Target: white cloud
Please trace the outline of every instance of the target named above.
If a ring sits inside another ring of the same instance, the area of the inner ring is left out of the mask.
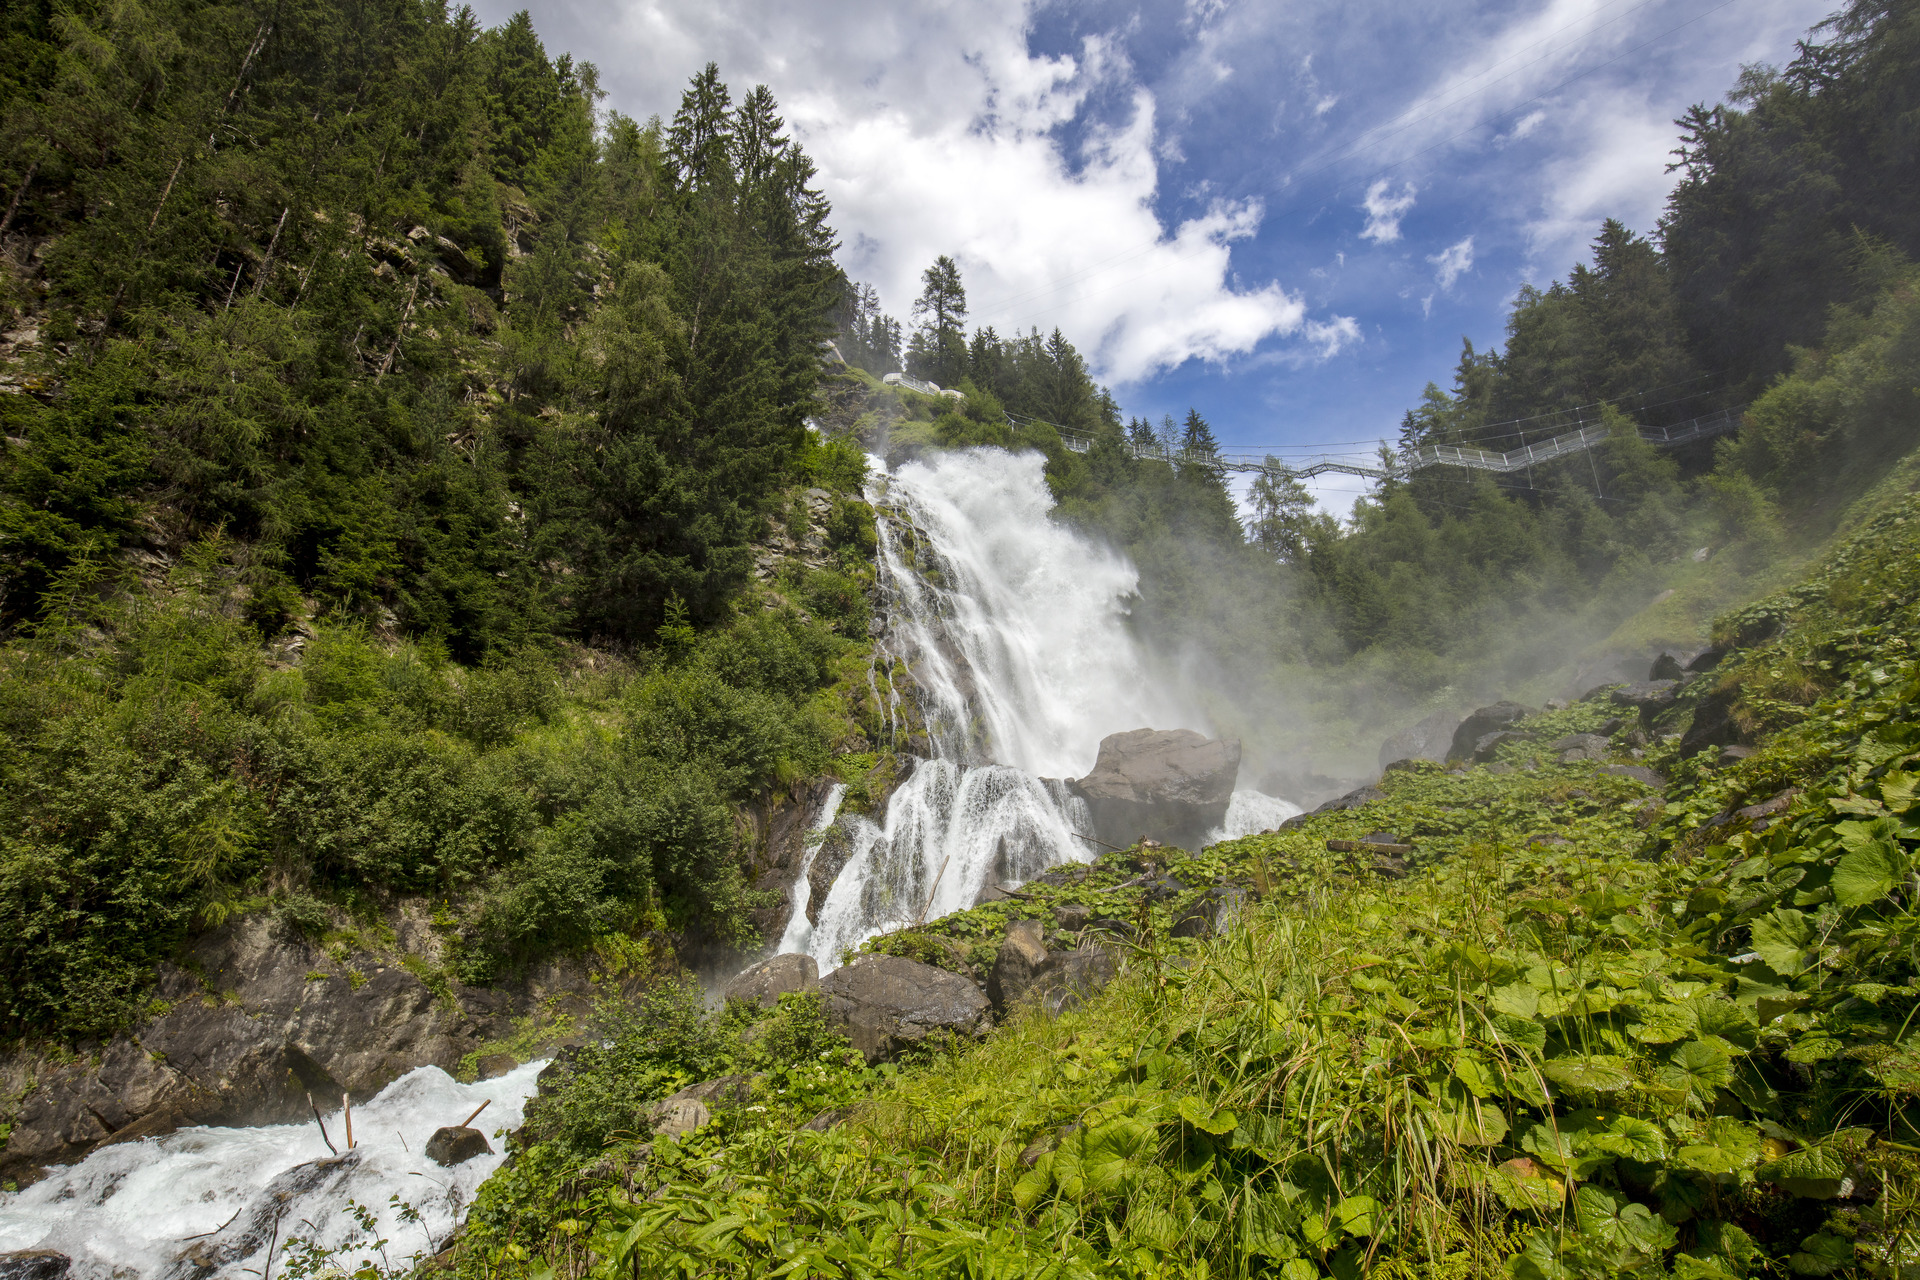
[[[1442,291],[1450,290],[1459,277],[1472,268],[1474,261],[1474,237],[1470,235],[1450,246],[1437,255],[1428,256],[1427,261],[1436,266],[1435,279]]]
[[[1400,239],[1400,220],[1413,208],[1416,201],[1416,189],[1408,183],[1398,196],[1388,196],[1390,183],[1384,178],[1370,184],[1361,208],[1367,215],[1367,221],[1360,234],[1363,239],[1370,239],[1382,245]]]
[[[937,254],[952,254],[961,264],[975,323],[1013,329],[1061,327],[1103,379],[1130,383],[1192,358],[1222,362],[1266,341],[1306,336],[1307,305],[1275,281],[1243,281],[1233,272],[1231,246],[1255,234],[1265,211],[1259,200],[1213,200],[1170,229],[1154,213],[1161,163],[1181,156],[1178,140],[1159,132],[1155,96],[1141,85],[1119,44],[1087,37],[1073,56],[1035,57],[1027,46],[1030,0],[983,0],[963,7],[929,0],[744,6],[693,0],[557,0],[539,22],[551,46],[572,48],[600,64],[612,106],[635,116],[670,115],[687,78],[710,58],[737,92],[764,81],[778,97],[790,128],[815,160],[844,245],[840,258],[850,276],[876,284],[886,309],[905,321],[921,272]],[[1118,122],[1089,130],[1076,154],[1064,154],[1057,129],[1076,118],[1094,92],[1131,105]],[[1200,25],[1217,18],[1225,6],[1202,1],[1189,14]],[[482,0],[485,19],[504,20],[506,4]],[[569,26],[594,32],[590,41],[573,38]]]

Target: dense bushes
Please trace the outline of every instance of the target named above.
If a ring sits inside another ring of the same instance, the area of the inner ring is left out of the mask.
[[[539,955],[662,925],[745,942],[750,931],[732,810],[757,788],[825,769],[831,726],[815,696],[833,677],[846,643],[788,610],[768,610],[690,640],[676,659],[644,654],[631,665],[529,648],[465,669],[426,646],[373,639],[360,629],[318,626],[300,648],[265,649],[248,623],[240,572],[209,544],[165,584],[135,590],[96,582],[29,638],[0,649],[0,828],[0,1032],[95,1033],[124,1023],[139,1005],[152,968],[191,933],[237,912],[279,904],[311,925],[315,899],[362,911],[395,894],[432,894],[463,905],[455,952],[462,976],[478,981]]]

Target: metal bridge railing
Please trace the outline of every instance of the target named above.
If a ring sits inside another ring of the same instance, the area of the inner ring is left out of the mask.
[[[1320,455],[1284,462],[1270,456],[1170,450],[1158,443],[1121,442],[1133,457],[1225,471],[1257,472],[1303,479],[1334,472],[1381,480],[1440,464],[1507,474],[1593,448],[1610,436],[1607,427],[1590,426],[1503,453],[1454,445],[1425,445],[1398,454],[1387,464],[1362,462],[1350,456]],[[1637,427],[1640,438],[1659,447],[1674,447],[1737,430],[1744,408],[1731,408],[1668,427]],[[1009,425],[1045,425],[1055,428],[1068,450],[1085,454],[1095,441],[1090,434],[1037,419],[1008,415]]]

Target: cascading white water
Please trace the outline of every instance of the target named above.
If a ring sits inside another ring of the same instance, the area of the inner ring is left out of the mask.
[[[348,1216],[349,1199],[377,1212],[375,1239],[386,1238],[388,1262],[397,1267],[416,1253],[430,1254],[448,1238],[483,1180],[505,1160],[500,1134],[517,1126],[544,1062],[535,1062],[492,1080],[464,1086],[436,1067],[418,1068],[353,1110],[355,1148],[332,1161],[315,1124],[183,1129],[168,1136],[109,1146],[15,1194],[0,1196],[0,1253],[32,1249],[57,1251],[72,1259],[72,1280],[216,1276],[234,1279],[261,1276],[269,1247],[279,1268],[292,1235],[332,1250],[365,1233]],[[446,1169],[426,1157],[422,1148],[437,1127],[457,1124],[485,1100],[490,1105],[473,1124],[492,1136],[493,1153]],[[334,1145],[345,1147],[344,1116],[338,1110],[325,1118]],[[404,1222],[388,1197],[395,1193],[420,1212],[420,1222]],[[342,1252],[335,1260],[348,1275],[371,1249]],[[199,1262],[182,1256],[197,1247]]]
[[[975,448],[877,473],[868,495],[881,514],[879,572],[888,607],[882,656],[908,665],[930,755],[894,793],[881,820],[845,814],[839,824],[851,853],[821,906],[817,925],[799,933],[791,924],[781,949],[808,951],[824,973],[875,933],[971,906],[987,884],[1015,885],[1064,860],[1089,861],[1097,852],[1086,807],[1058,779],[1088,772],[1106,735],[1141,727],[1211,729],[1202,716],[1164,693],[1126,626],[1126,608],[1138,575],[1127,559],[1053,521],[1041,455]],[[1276,823],[1278,800],[1239,792],[1222,832],[1235,835]]]

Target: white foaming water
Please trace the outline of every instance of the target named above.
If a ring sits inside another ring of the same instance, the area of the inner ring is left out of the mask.
[[[314,1123],[238,1128],[193,1127],[166,1136],[110,1146],[16,1194],[0,1196],[0,1251],[51,1249],[72,1258],[74,1280],[209,1275],[181,1256],[196,1245],[220,1277],[260,1276],[270,1241],[277,1241],[276,1267],[292,1235],[334,1248],[362,1233],[348,1214],[348,1199],[375,1210],[391,1263],[434,1252],[450,1235],[483,1180],[505,1160],[501,1133],[517,1126],[544,1062],[535,1062],[492,1080],[463,1086],[437,1067],[417,1068],[353,1110],[355,1148],[345,1159],[328,1163],[329,1154]],[[491,1103],[473,1125],[489,1135],[495,1152],[446,1169],[427,1158],[422,1149],[436,1128],[459,1123],[484,1101]],[[421,1223],[403,1223],[387,1198],[395,1192],[421,1212]],[[337,1111],[325,1118],[334,1145],[344,1148],[344,1117]],[[350,1274],[366,1250],[336,1258]],[[268,1192],[288,1192],[283,1212]]]
[[[1165,698],[1126,627],[1126,604],[1138,575],[1127,559],[1053,522],[1041,455],[979,449],[953,452],[876,477],[867,495],[881,513],[879,569],[888,604],[885,654],[908,665],[931,753],[893,795],[881,822],[850,814],[839,822],[851,852],[801,945],[826,972],[869,936],[971,906],[988,884],[1015,885],[1062,861],[1090,861],[1096,853],[1088,810],[1058,779],[1088,773],[1105,735],[1141,727],[1209,729],[1203,718]]]
[[[815,857],[826,832],[834,822],[847,789],[846,784],[834,783],[820,812],[809,831],[805,849],[792,892],[792,913],[778,947],[781,954],[807,951],[813,929],[808,916],[811,894],[809,874]]]
[[[1221,826],[1208,834],[1208,843],[1215,843],[1278,828],[1284,821],[1303,812],[1301,807],[1281,798],[1250,790],[1235,790]]]

